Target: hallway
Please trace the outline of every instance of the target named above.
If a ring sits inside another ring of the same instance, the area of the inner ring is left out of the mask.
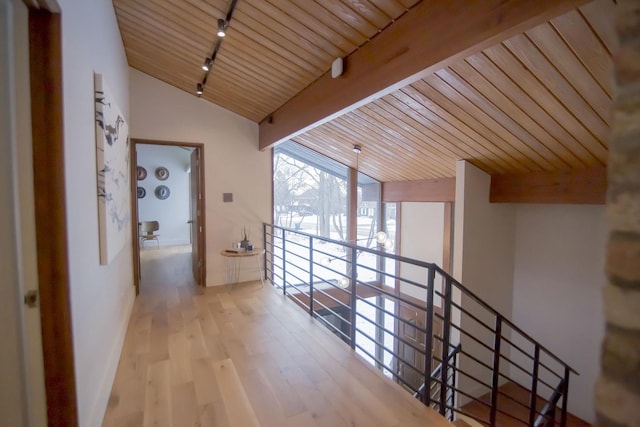
[[[400,426],[449,425],[439,415],[424,406],[373,368],[364,363],[345,345],[269,285],[261,288],[259,282],[239,285],[231,289],[227,286],[204,289],[196,288],[190,278],[190,254],[175,248],[168,252],[164,249],[143,251],[141,292],[135,303],[104,421],[103,427],[150,426],[223,426],[235,427],[268,426],[279,427]]]

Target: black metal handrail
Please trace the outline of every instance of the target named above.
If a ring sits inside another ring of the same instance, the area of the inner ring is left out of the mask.
[[[439,399],[439,402],[443,402],[446,412],[445,417],[451,421],[454,419],[454,411],[447,409],[454,406],[456,396],[455,392],[456,364],[457,355],[461,349],[461,343],[450,349],[446,359],[441,361],[431,373],[432,384],[428,392],[432,399]],[[422,401],[425,399],[424,394],[426,391],[426,386],[424,382],[412,396]],[[437,401],[431,404],[435,409],[439,409],[441,405]]]
[[[483,423],[495,426],[499,417],[506,416],[531,426],[550,421],[555,423],[555,411],[561,401],[561,425],[566,425],[567,397],[570,374],[576,371],[435,264],[416,260],[374,249],[269,224],[264,224],[263,235],[266,250],[264,258],[265,278],[322,323],[371,363],[423,401],[451,420],[459,413],[468,415],[467,405],[475,404],[489,409],[482,415],[470,415]],[[528,402],[521,402],[502,390],[506,383],[514,383],[530,391]],[[502,403],[506,398],[529,411],[526,420],[505,410]],[[549,397],[544,408],[539,412],[536,407],[538,399]],[[562,379],[555,389],[548,384],[556,383],[552,378]],[[390,271],[386,260],[394,260]],[[329,259],[327,264],[318,259]]]

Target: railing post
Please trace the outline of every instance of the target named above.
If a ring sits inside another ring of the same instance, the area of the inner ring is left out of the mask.
[[[531,392],[529,406],[529,425],[533,427],[536,417],[537,395],[538,374],[539,368],[539,360],[540,348],[538,344],[535,344],[534,355],[534,362],[533,366],[532,379]]]
[[[444,312],[443,315],[443,332],[442,353],[441,357],[442,361],[440,395],[440,414],[445,416],[446,412],[446,407],[445,407],[448,384],[447,378],[449,371],[449,358],[450,336],[451,310],[452,287],[450,278],[446,277],[443,301]]]
[[[309,292],[309,314],[313,317],[314,309],[314,287],[313,283],[314,279],[314,275],[313,271],[314,269],[313,254],[313,238],[309,236],[309,287],[310,285]]]
[[[286,251],[285,247],[286,239],[286,234],[285,230],[282,230],[282,265],[283,295],[286,295]]]
[[[356,279],[357,281],[357,270],[356,266],[357,260],[357,251],[354,246],[351,250],[350,265],[349,263],[351,269],[350,274],[350,287],[351,291],[350,308],[350,319],[351,323],[350,334],[351,341],[350,344],[352,349],[355,349],[356,339],[356,306],[357,300],[356,296],[357,286]]]
[[[427,287],[427,302],[425,317],[425,327],[426,331],[425,344],[425,359],[424,384],[423,403],[428,406],[431,402],[431,383],[432,361],[433,337],[433,316],[435,269],[433,264],[428,268]]]
[[[565,365],[564,379],[563,383],[562,392],[562,399],[563,399],[561,411],[561,426],[564,427],[566,426],[567,418],[568,393],[570,371],[569,367]],[[555,423],[555,418],[554,421]]]
[[[501,338],[502,320],[502,316],[498,315],[496,317],[495,333],[493,361],[492,382],[491,397],[490,420],[490,426],[496,426],[496,421],[498,398],[499,374],[500,364]]]
[[[268,281],[267,256],[268,251],[267,248],[267,224],[263,222],[263,248],[265,249],[263,257],[264,274],[263,272],[265,282],[267,279]],[[273,252],[273,245],[272,243],[271,252]],[[273,227],[272,229],[272,235],[273,233]],[[272,268],[273,270],[273,265]]]

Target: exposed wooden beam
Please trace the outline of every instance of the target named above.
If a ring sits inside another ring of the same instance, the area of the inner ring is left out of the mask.
[[[563,172],[539,172],[515,175],[492,175],[491,180],[490,199],[491,203],[546,203],[569,204],[604,204],[607,186],[606,167],[593,168]]]
[[[452,0],[445,2],[437,0],[424,0],[376,36],[368,43],[345,58],[345,73],[338,78],[333,79],[328,72],[284,104],[260,123],[259,148],[263,150],[277,143],[293,137],[406,85],[425,77],[457,60],[461,59],[584,4],[588,0],[486,0],[482,1]]]
[[[442,179],[437,179],[410,181],[390,182],[382,183],[382,202],[451,202],[455,201],[455,178],[444,178]]]

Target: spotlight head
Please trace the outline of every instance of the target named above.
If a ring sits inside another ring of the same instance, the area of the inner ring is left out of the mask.
[[[361,146],[356,144],[357,145],[354,145],[352,149],[354,153],[359,154],[362,152],[362,148]]]
[[[217,36],[220,37],[224,37],[226,36],[226,32],[227,22],[223,19],[218,19],[218,25]]]
[[[206,58],[202,66],[202,69],[206,71],[209,71],[212,65],[212,59],[210,58]]]
[[[197,86],[196,94],[199,96],[201,96],[203,93],[203,87],[202,83],[198,83]]]

